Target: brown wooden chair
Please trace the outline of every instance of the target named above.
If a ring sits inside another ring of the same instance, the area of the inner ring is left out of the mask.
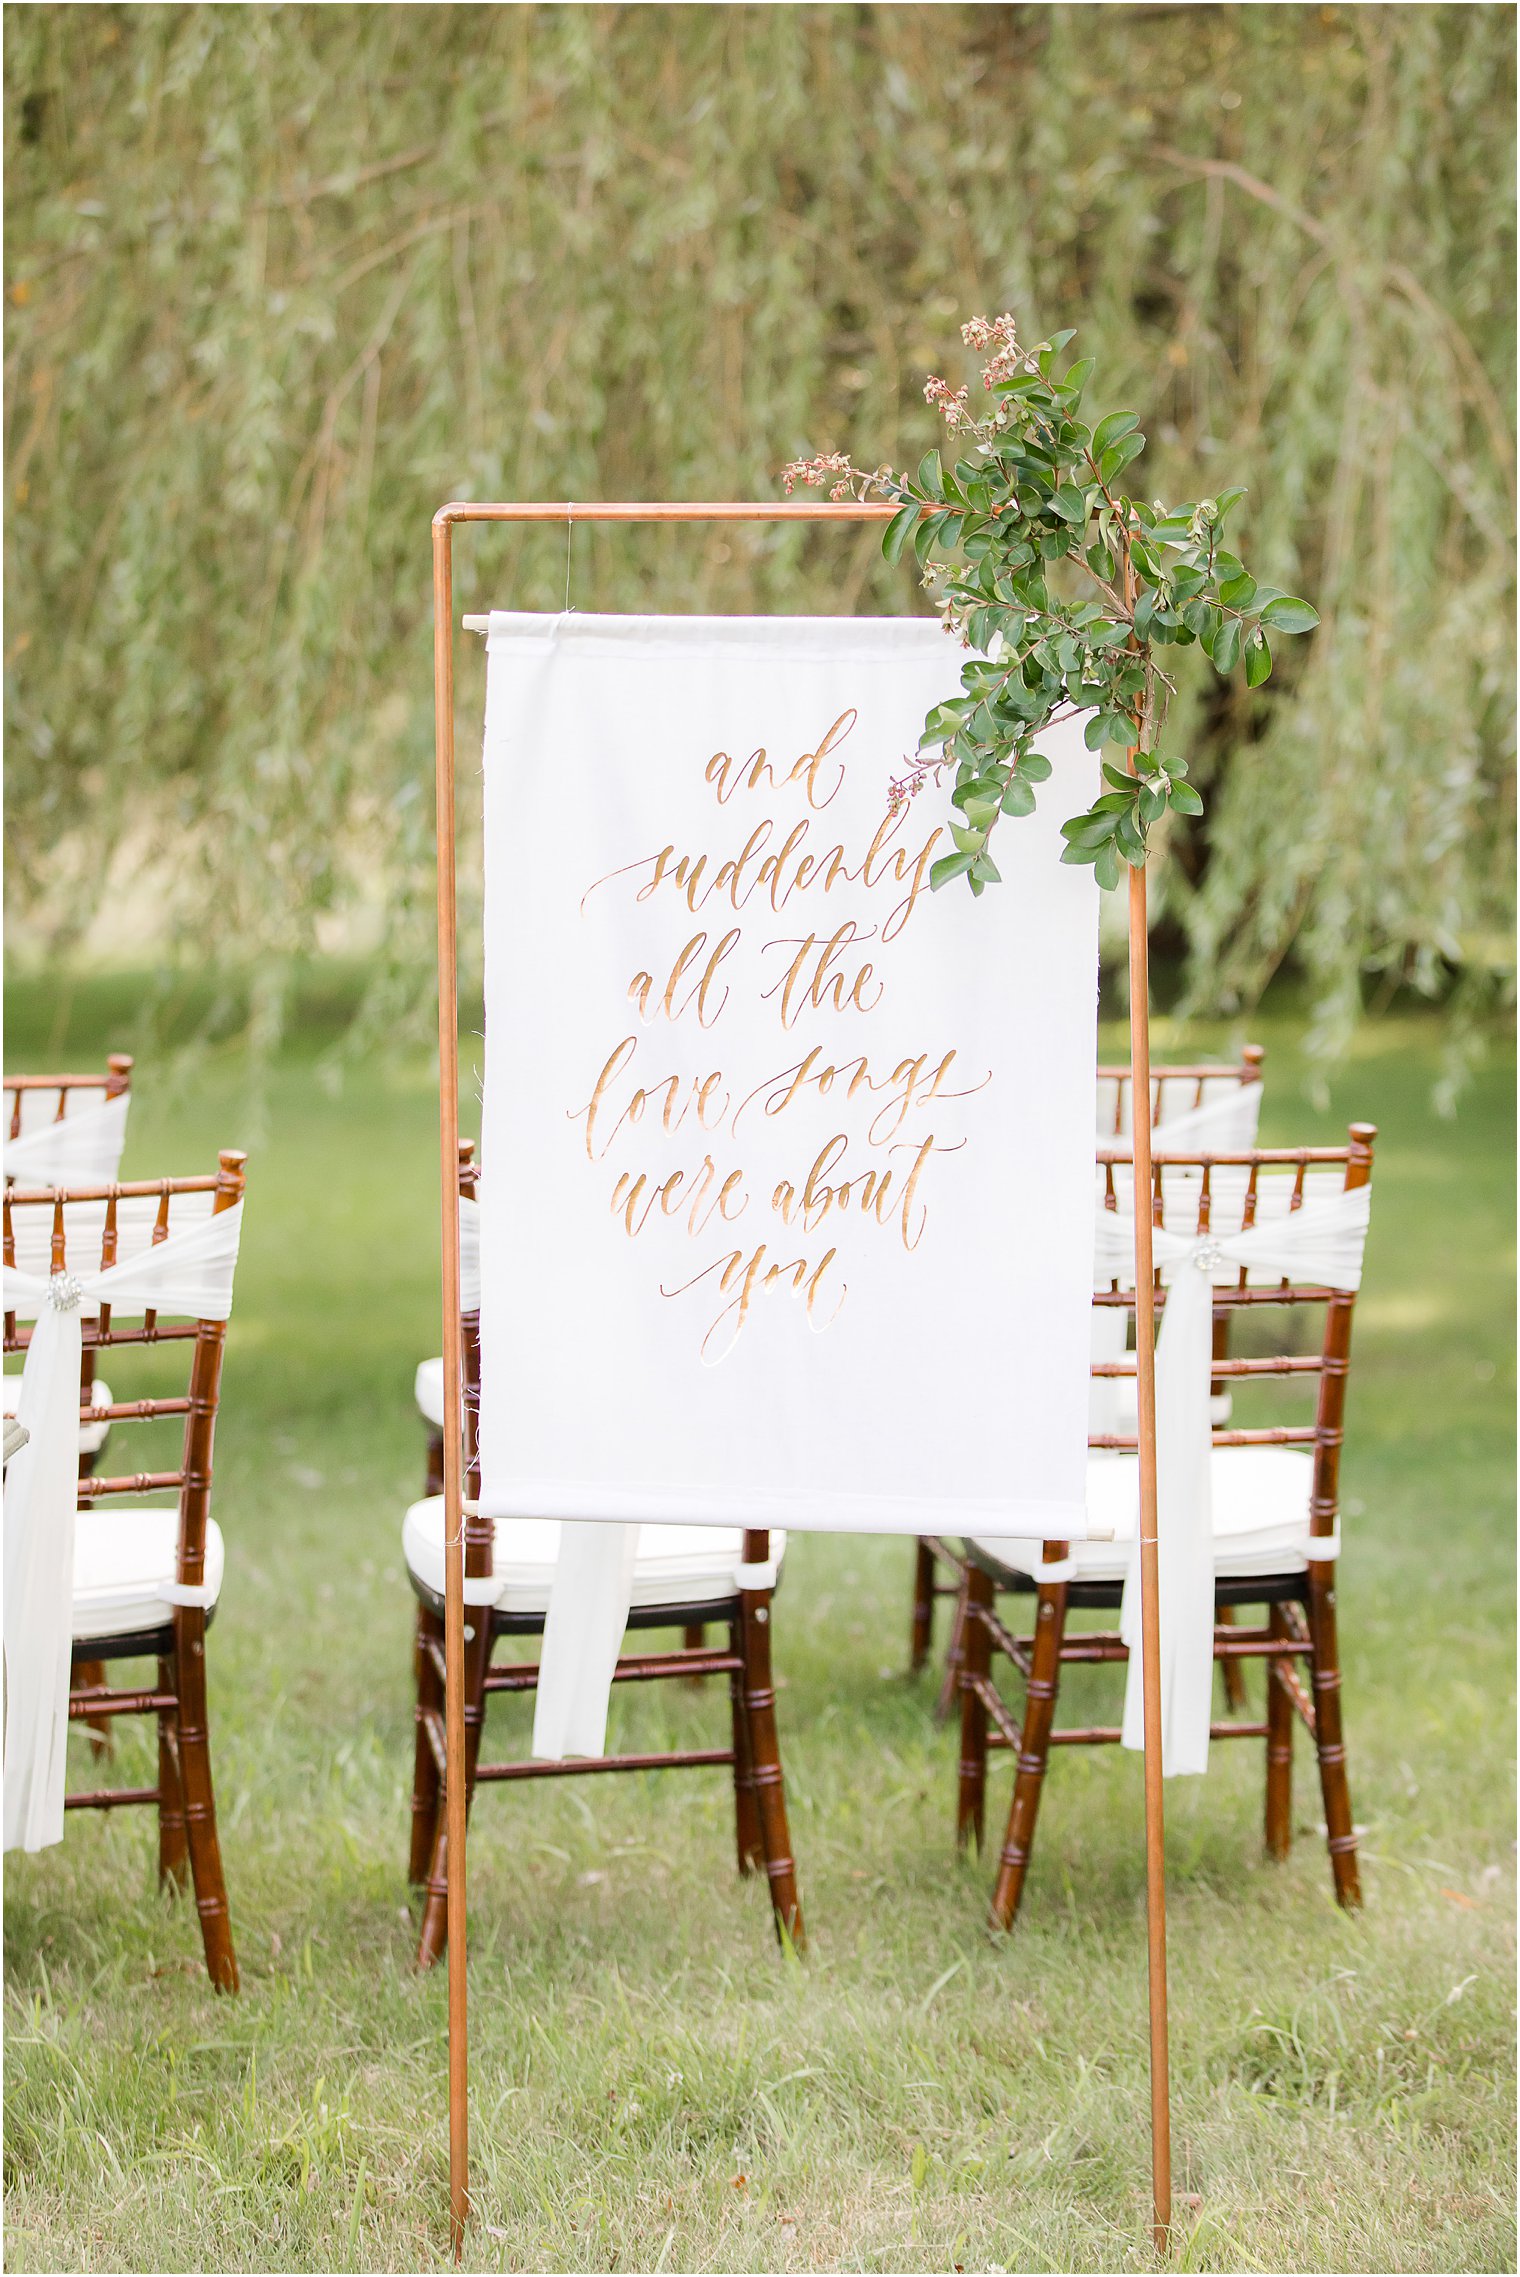
[[[127,1350],[178,1344],[187,1349],[185,1390],[111,1403],[105,1415],[114,1427],[184,1417],[182,1453],[177,1467],[80,1476],[74,1571],[70,1719],[96,1725],[123,1714],[157,1718],[158,1776],[151,1786],[68,1793],[66,1809],[105,1809],[151,1804],[158,1813],[160,1882],[180,1888],[192,1878],[208,1973],[217,1990],[236,1991],[238,1978],[218,1837],[207,1724],[205,1642],[222,1576],[225,1549],[211,1510],[214,1435],[227,1323],[103,1307],[82,1323],[86,1355]],[[5,1262],[32,1272],[95,1271],[120,1262],[133,1244],[168,1240],[192,1217],[229,1210],[243,1197],[245,1155],[223,1151],[215,1175],[45,1191],[7,1188],[3,1202]],[[146,1658],[157,1661],[156,1682],[113,1687],[105,1681],[106,1664]],[[8,1311],[3,1324],[5,1353],[25,1352],[33,1332]],[[107,1505],[111,1498],[173,1493],[169,1503]]]
[[[12,1075],[4,1077],[5,1127],[9,1143],[58,1125],[87,1108],[130,1096],[133,1060],[129,1055],[112,1054],[104,1074]],[[109,1419],[91,1416],[81,1418],[81,1466],[95,1463],[109,1433]],[[99,1402],[91,1401],[96,1351],[87,1344],[83,1360],[81,1408],[110,1408],[109,1387],[102,1386]],[[89,1179],[70,1177],[70,1188],[115,1177],[119,1159],[119,1142],[115,1159]],[[55,1183],[51,1178],[33,1175],[23,1169],[14,1180],[7,1170],[7,1182],[33,1187]],[[13,1396],[7,1379],[7,1412],[14,1412],[9,1402]]]
[[[738,1872],[765,1871],[778,1934],[800,1949],[805,1941],[785,1800],[771,1665],[771,1612],[775,1573],[785,1546],[768,1533],[725,1528],[644,1527],[626,1643],[615,1668],[614,1684],[727,1677],[729,1692],[729,1743],[718,1747],[559,1760],[480,1761],[487,1705],[494,1694],[531,1694],[537,1686],[537,1664],[492,1661],[498,1639],[543,1634],[557,1548],[557,1526],[546,1520],[485,1520],[467,1510],[465,1520],[466,1586],[501,1582],[495,1604],[466,1604],[465,1715],[467,1810],[480,1783],[682,1767],[730,1767],[734,1783]],[[417,1964],[431,1966],[446,1946],[448,1866],[444,1797],[443,1497],[434,1490],[407,1512],[402,1538],[411,1582],[419,1602],[415,1642],[416,1725],[409,1878],[425,1892]],[[479,1315],[472,1311],[461,1318],[466,1500],[478,1495]],[[677,1627],[689,1640],[677,1651],[633,1650],[634,1634]],[[460,1196],[473,1199],[478,1176],[467,1144],[461,1147]],[[726,1642],[707,1647],[705,1627],[726,1630]]]
[[[72,1074],[10,1074],[3,1078],[7,1179],[33,1187],[58,1182],[24,1157],[12,1166],[8,1155],[18,1141],[26,1140],[28,1152],[47,1145],[46,1133],[111,1101],[129,1097],[134,1062],[130,1055],[111,1054],[104,1073]],[[118,1165],[125,1110],[111,1120],[110,1134],[100,1143],[114,1149],[114,1159],[104,1155],[91,1164],[91,1174],[98,1179],[114,1176]],[[69,1182],[75,1186],[85,1182],[77,1164]]]
[[[111,1054],[103,1074],[12,1075],[3,1078],[6,1143],[63,1123],[68,1117],[109,1100],[129,1098],[134,1060],[129,1054]],[[81,1385],[80,1468],[86,1477],[93,1470],[109,1435],[110,1386],[95,1379],[95,1348],[87,1344],[83,1353]],[[122,1124],[114,1134],[115,1146],[108,1146],[91,1167],[90,1176],[115,1178],[119,1167]],[[110,1754],[108,1721],[91,1719],[96,1756]],[[5,1378],[2,1411],[13,1416],[18,1379]],[[21,1165],[19,1182],[29,1186],[53,1183],[50,1177]],[[103,1667],[82,1671],[85,1682],[103,1683]],[[7,1182],[15,1182],[8,1163]]]
[[[1177,1127],[1182,1145],[1254,1145],[1265,1049],[1248,1043],[1235,1064],[1201,1063],[1156,1064],[1151,1071],[1153,1136],[1158,1144],[1165,1125]],[[910,1675],[918,1675],[932,1654],[936,1603],[943,1598],[955,1604],[935,1716],[945,1722],[958,1701],[961,1579],[956,1568],[937,1558],[930,1538],[920,1537],[916,1546],[910,1619]],[[1097,1128],[1099,1145],[1124,1144],[1130,1129],[1131,1068],[1125,1063],[1098,1067]],[[1188,1132],[1217,1118],[1222,1120],[1223,1135],[1188,1137]],[[1222,1385],[1216,1385],[1216,1414],[1227,1420],[1229,1395]],[[1227,1672],[1233,1706],[1243,1705],[1233,1667]],[[1216,1315],[1216,1346],[1228,1332],[1223,1314]],[[1242,1116],[1232,1112],[1247,1092],[1251,1096]],[[1128,1393],[1133,1421],[1132,1379],[1121,1394]]]
[[[1165,1063],[1151,1066],[1153,1140],[1160,1145],[1160,1133],[1169,1125],[1181,1125],[1176,1134],[1179,1143],[1191,1146],[1233,1144],[1237,1130],[1254,1140],[1265,1051],[1259,1044],[1244,1045],[1238,1062]],[[1097,1129],[1100,1143],[1123,1144],[1130,1131],[1132,1070],[1125,1064],[1100,1064],[1098,1070]],[[1227,1134],[1221,1139],[1194,1136],[1201,1118],[1205,1124],[1217,1115]],[[1253,1110],[1243,1122],[1232,1110],[1240,1104]],[[1242,1092],[1253,1094],[1247,1103],[1241,1100]]]
[[[1336,1897],[1348,1908],[1361,1902],[1342,1726],[1335,1562],[1303,1553],[1306,1538],[1334,1539],[1354,1294],[1243,1272],[1213,1293],[1231,1321],[1266,1316],[1251,1342],[1270,1348],[1244,1357],[1215,1354],[1211,1367],[1245,1397],[1256,1384],[1275,1381],[1304,1412],[1296,1423],[1212,1426],[1216,1665],[1266,1662],[1265,1716],[1212,1724],[1213,1739],[1258,1738],[1266,1742],[1265,1843],[1270,1857],[1286,1856],[1291,1836],[1291,1757],[1295,1715],[1315,1743]],[[988,1750],[1008,1749],[1016,1758],[1016,1778],[991,1908],[995,1926],[1010,1927],[1023,1893],[1050,1747],[1119,1742],[1119,1726],[1054,1729],[1062,1669],[1071,1664],[1126,1663],[1129,1655],[1117,1632],[1069,1632],[1072,1611],[1119,1606],[1134,1531],[1137,1457],[1134,1432],[1098,1431],[1090,1438],[1089,1512],[1115,1521],[1113,1542],[1046,1543],[975,1540],[958,1553],[936,1545],[961,1571],[964,1633],[957,1830],[960,1841],[982,1845]],[[1286,1181],[1290,1208],[1301,1207],[1306,1190],[1349,1190],[1370,1184],[1375,1129],[1353,1124],[1346,1147],[1261,1151],[1230,1157],[1163,1158],[1154,1175],[1154,1220],[1189,1233],[1264,1223],[1274,1201],[1268,1181]],[[1024,1681],[1022,1717],[1006,1705],[992,1677],[1000,1654]],[[1034,1598],[1031,1633],[1016,1636],[998,1610],[1003,1595]],[[1115,1283],[1095,1294],[1095,1306],[1133,1311],[1133,1292]],[[1238,1606],[1262,1606],[1265,1618],[1254,1627],[1229,1625],[1221,1616]],[[1112,1379],[1135,1370],[1134,1354],[1094,1365],[1094,1377]],[[1116,1172],[1128,1159],[1110,1154],[1104,1170],[1111,1207]],[[1068,1578],[1039,1578],[1049,1567],[1070,1567]],[[1307,1689],[1295,1664],[1310,1664]]]

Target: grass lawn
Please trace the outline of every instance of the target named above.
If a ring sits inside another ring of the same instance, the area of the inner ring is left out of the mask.
[[[763,1889],[734,1878],[728,1775],[703,1771],[483,1792],[471,1839],[474,2266],[544,2270],[1125,2269],[1150,2262],[1140,1762],[1111,1748],[1056,1756],[1021,1926],[1000,1942],[982,1928],[992,1869],[954,1854],[954,1741],[904,1674],[910,1547],[901,1540],[795,1538],[776,1610],[783,1753],[812,1951],[802,1966],[777,1954]],[[242,1996],[209,1993],[192,1908],[159,1898],[149,1814],[74,1815],[61,1848],[6,1860],[6,2257],[10,2269],[415,2269],[446,2265],[444,1974],[413,1974],[414,1912],[404,1876],[411,1757],[410,1628],[398,1525],[422,1471],[411,1371],[437,1344],[434,1088],[426,1062],[350,1067],[336,1091],[319,1065],[331,1037],[318,1004],[252,1099],[241,1063],[213,1052],[189,1077],[140,1061],[126,1174],[209,1168],[219,1143],[250,1146],[248,1224],[225,1377],[216,1505],[230,1553],[210,1654],[213,1753]],[[1394,2270],[1513,2269],[1512,1364],[1513,1071],[1507,1055],[1480,1075],[1453,1124],[1432,1114],[1435,1025],[1398,1017],[1367,1030],[1323,1113],[1305,1105],[1291,1017],[1252,1022],[1268,1049],[1267,1139],[1334,1138],[1353,1115],[1380,1124],[1373,1227],[1348,1408],[1341,1605],[1351,1774],[1368,1905],[1354,1920],[1334,1908],[1310,1753],[1299,1735],[1292,1861],[1262,1862],[1260,1748],[1217,1749],[1209,1779],[1168,1785],[1175,2142],[1181,2269]],[[7,1066],[88,1065],[135,1041],[127,985],[62,998],[35,984],[12,991]],[[659,1739],[726,1727],[726,1702],[662,1685],[618,1700],[614,1729]],[[149,1777],[146,1728],[119,1743],[127,1782]],[[1160,1056],[1227,1040],[1160,1029]]]

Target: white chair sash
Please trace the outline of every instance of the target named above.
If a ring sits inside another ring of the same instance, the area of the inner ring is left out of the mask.
[[[1201,1100],[1186,1106],[1175,1104],[1191,1086],[1178,1082],[1160,1084],[1160,1116],[1151,1134],[1154,1149],[1231,1152],[1247,1150],[1255,1146],[1264,1086],[1259,1080],[1243,1084],[1233,1071],[1203,1077]],[[1110,1077],[1099,1083],[1097,1135],[1100,1145],[1125,1146],[1131,1134],[1131,1087]]]
[[[637,1523],[610,1525],[563,1521],[541,1651],[531,1753],[540,1760],[603,1755],[611,1683],[630,1608],[640,1529]],[[478,1312],[481,1302],[480,1206],[476,1200],[462,1196],[459,1203],[461,1312]]]
[[[1152,1131],[1152,1144],[1155,1151],[1247,1151],[1255,1146],[1263,1089],[1261,1082],[1241,1083],[1233,1081],[1216,1086],[1197,1106],[1169,1112],[1164,1094],[1161,1118]]]
[[[21,1379],[17,1418],[31,1438],[9,1464],[4,1483],[3,1632],[6,1685],[3,1847],[37,1850],[62,1840],[75,1522],[78,1493],[78,1423],[83,1314],[109,1304],[116,1313],[155,1310],[195,1319],[228,1318],[243,1214],[240,1203],[132,1254],[111,1268],[43,1275],[7,1265],[3,1275],[3,1309],[36,1321]]]
[[[540,1657],[540,1678],[535,1697],[532,1755],[541,1760],[603,1755],[610,1686],[630,1607],[640,1528],[637,1524],[609,1525],[561,1522],[559,1547]],[[460,1303],[462,1313],[478,1312],[482,1301],[479,1202],[462,1196],[459,1201]],[[481,1602],[494,1603],[496,1583]]]
[[[465,1314],[478,1312],[481,1304],[480,1221],[480,1206],[474,1199],[462,1196],[459,1201],[459,1236],[460,1310]]]
[[[64,1117],[45,1121],[3,1141],[3,1171],[5,1178],[21,1185],[61,1186],[110,1182],[116,1178],[124,1144],[130,1094],[125,1092],[65,1113]]]
[[[1268,1204],[1263,1222],[1237,1230],[1180,1233],[1163,1226],[1152,1228],[1153,1255],[1169,1291],[1156,1351],[1158,1541],[1163,1775],[1199,1774],[1207,1770],[1213,1675],[1213,1535],[1210,1410],[1213,1285],[1236,1280],[1243,1268],[1257,1283],[1281,1280],[1354,1292],[1359,1287],[1370,1208],[1370,1185],[1306,1199],[1299,1210],[1286,1215],[1266,1197],[1269,1186],[1291,1191],[1291,1179],[1261,1179],[1257,1195]],[[1121,1744],[1136,1751],[1144,1748],[1137,1529],[1121,1610],[1121,1633],[1130,1650]],[[1099,1207],[1095,1247],[1095,1285],[1134,1284],[1133,1217]],[[1220,1172],[1213,1172],[1210,1186],[1218,1201]]]
[[[611,1684],[630,1609],[640,1533],[640,1524],[561,1521],[559,1544],[541,1650],[531,1752],[536,1759],[556,1760],[569,1756],[603,1756]]]

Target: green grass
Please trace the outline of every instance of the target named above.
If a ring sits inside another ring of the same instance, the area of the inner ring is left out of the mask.
[[[1145,2266],[1148,2156],[1140,1765],[1112,1749],[1057,1757],[1021,1927],[998,1943],[981,1926],[991,1867],[957,1860],[951,1839],[955,1745],[903,1674],[910,1550],[901,1541],[817,1538],[795,1540],[776,1617],[784,1755],[813,1951],[802,1966],[777,1955],[763,1890],[733,1876],[730,1805],[720,1773],[568,1783],[483,1795],[472,1838],[473,2263],[526,2269],[1119,2269]],[[13,2269],[411,2269],[445,2262],[444,1976],[416,1977],[404,1853],[410,1771],[409,1598],[397,1534],[422,1461],[409,1377],[437,1340],[433,1090],[427,1065],[349,1068],[340,1090],[323,1079],[321,1005],[250,1098],[240,1064],[213,1051],[189,1073],[142,1061],[127,1170],[199,1169],[221,1142],[251,1145],[249,1217],[218,1444],[217,1504],[230,1570],[210,1652],[214,1764],[243,1991],[235,2002],[208,1993],[192,1909],[158,1897],[148,1816],[72,1818],[62,1847],[6,1862],[6,2260]],[[1252,1023],[1269,1046],[1266,1135],[1328,1138],[1353,1114],[1381,1125],[1372,1244],[1349,1403],[1342,1608],[1353,1801],[1365,1834],[1366,1912],[1353,1921],[1333,1907],[1311,1762],[1300,1740],[1292,1861],[1261,1860],[1259,1749],[1218,1750],[1209,1779],[1168,1786],[1171,1974],[1179,2268],[1457,2271],[1512,2268],[1512,1071],[1506,1055],[1479,1078],[1453,1124],[1432,1115],[1435,1025],[1405,1017],[1370,1027],[1322,1113],[1305,1105],[1291,1021]],[[132,1039],[132,991],[122,984],[65,999],[29,985],[12,1002],[7,1065],[87,1063]],[[722,1723],[722,1702],[657,1686],[617,1705],[623,1730],[658,1739]]]

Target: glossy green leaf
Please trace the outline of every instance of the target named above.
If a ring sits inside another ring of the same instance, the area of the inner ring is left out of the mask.
[[[1122,438],[1139,427],[1139,419],[1137,414],[1127,411],[1116,411],[1109,414],[1100,421],[1093,434],[1092,445],[1094,456],[1099,457]]]
[[[887,525],[882,538],[882,554],[887,561],[895,563],[901,558],[921,511],[915,503],[903,508]]]
[[[971,869],[974,856],[969,852],[959,851],[953,854],[942,857],[932,865],[930,872],[930,886],[932,891],[937,891],[957,877],[966,874]]]
[[[1320,622],[1318,613],[1308,602],[1293,596],[1283,595],[1271,599],[1261,611],[1261,623],[1265,626],[1292,634],[1301,634],[1311,630]]]

